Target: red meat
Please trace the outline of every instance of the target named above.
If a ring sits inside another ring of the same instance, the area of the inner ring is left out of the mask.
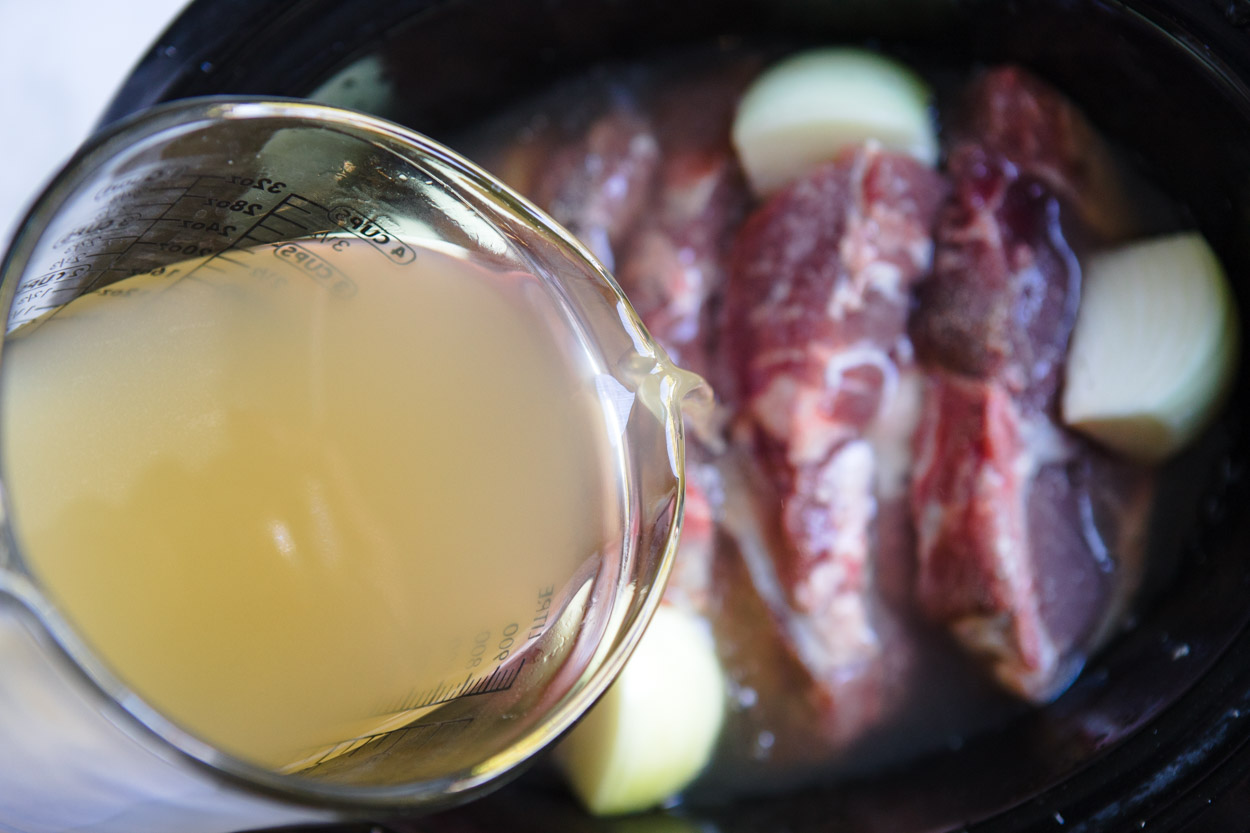
[[[777,500],[772,539],[758,546],[743,545],[744,530],[735,531],[754,585],[778,624],[783,646],[795,655],[820,690],[807,699],[828,704],[823,721],[834,740],[844,741],[861,733],[889,710],[890,695],[884,691],[882,633],[896,630],[878,600],[872,576],[879,542],[906,542],[907,536],[879,536],[875,527],[882,500],[895,500],[908,465],[889,456],[908,436],[914,416],[906,395],[911,349],[906,330],[912,285],[927,271],[932,248],[931,227],[945,188],[937,174],[914,160],[869,146],[849,151],[776,195],[749,218],[737,236],[726,304],[726,348],[736,375],[744,443],[761,466],[766,483],[740,485],[755,492],[771,489]],[[739,524],[729,511],[726,523]],[[770,528],[765,518],[756,527]]]
[[[1075,144],[1094,133],[1068,101],[1019,69],[989,72],[972,87],[967,121],[948,159],[954,192],[938,224],[934,277],[921,289],[911,328],[919,359],[929,373],[911,493],[918,543],[917,598],[928,617],[947,626],[964,647],[983,660],[1002,685],[1028,699],[1044,702],[1063,690],[1115,620],[1136,581],[1143,546],[1140,533],[1149,504],[1149,475],[1121,476],[1097,451],[1068,432],[1057,421],[1056,404],[1069,340],[1079,301],[1081,271],[1068,236],[1090,238],[1090,218],[1111,216],[1110,202],[1084,190],[1100,160],[1096,144]]]
[[[716,344],[715,319],[725,287],[729,244],[748,207],[750,197],[729,140],[734,109],[742,90],[756,70],[754,61],[742,61],[712,72],[702,71],[662,87],[653,104],[653,117],[661,154],[657,186],[636,229],[619,256],[616,278],[651,333],[678,365],[721,383],[719,368],[715,366]]]
[[[534,162],[531,174],[535,180],[529,188],[535,201],[578,238],[611,271],[615,266],[615,252],[632,230],[648,201],[659,165],[659,147],[649,121],[626,96],[611,98],[607,111],[592,122],[587,129]]]

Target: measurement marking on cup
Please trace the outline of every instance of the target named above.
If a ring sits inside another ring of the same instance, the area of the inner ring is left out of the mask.
[[[230,250],[241,250],[252,244],[286,242],[310,228],[309,220],[326,213],[324,206],[296,194],[286,194],[248,225],[231,225],[260,208],[279,192],[271,190],[250,197],[238,211],[232,202],[218,218],[203,217],[204,205],[194,205],[210,199],[218,209],[220,200],[211,194],[213,181],[228,178],[211,175],[182,176],[180,184],[136,182],[108,195],[110,206],[91,223],[68,231],[56,245],[57,265],[76,264],[77,268],[48,269],[37,278],[18,287],[9,320],[9,329],[28,323],[61,306],[63,302],[123,279],[165,266],[162,251],[173,261],[189,254],[206,257],[201,268]],[[333,275],[321,274],[319,279],[342,295],[355,288]],[[171,277],[167,289],[190,275],[185,273]],[[47,276],[54,276],[50,286],[36,282]],[[129,199],[153,201],[149,202],[125,202]]]
[[[289,217],[283,211],[287,209],[305,214],[312,214],[310,210],[300,205],[296,204],[295,200],[315,206],[316,204],[296,194],[288,194],[274,207],[257,219],[244,233],[236,245],[244,238],[263,243],[285,242],[289,230],[275,228],[267,224],[270,219],[279,219],[302,230],[307,230],[308,226],[303,223]],[[267,238],[254,233],[259,229],[263,229],[276,237]]]
[[[201,177],[197,176],[192,182],[183,188],[157,187],[150,190],[143,189],[144,194],[156,191],[182,191],[182,195],[169,202],[158,202],[132,205],[136,208],[153,208],[160,207],[164,208],[157,216],[147,221],[146,227],[136,235],[126,235],[134,238],[129,244],[116,253],[105,268],[100,269],[84,287],[84,291],[91,291],[102,286],[102,280],[109,272],[129,272],[133,274],[133,270],[117,264],[138,244],[151,242],[142,240],[161,222],[169,219],[166,215],[199,184]],[[148,218],[134,218],[142,222]]]
[[[324,207],[313,201],[293,193],[285,197],[281,204],[289,204],[293,209],[308,213],[312,213],[312,209],[306,208],[296,203],[297,200],[310,206],[317,211],[326,211]]]
[[[275,214],[271,219],[278,219],[293,225],[301,229],[307,229],[308,226],[284,216]]]
[[[332,294],[338,297],[345,298],[353,296],[357,289],[355,282],[328,261],[295,242],[288,242],[277,246],[273,251],[276,257],[294,266],[314,281],[323,286]]]
[[[266,225],[267,220],[277,217],[301,229],[307,229],[303,224],[284,216],[280,212],[287,208],[304,213],[312,213],[307,209],[294,203],[293,199],[312,205],[317,205],[295,194],[288,194],[272,207],[262,214],[239,234],[235,235],[227,246],[209,256],[194,268],[170,282],[170,287],[192,276],[201,269],[212,269],[214,262],[220,259],[239,265],[238,261],[230,261],[226,253],[247,251],[249,242],[255,244],[269,244],[286,241],[290,232],[276,229]],[[256,233],[262,229],[268,231],[267,235]]]
[[[402,744],[411,751],[424,747],[441,734],[445,737],[448,732],[457,734],[472,724],[474,717],[463,717],[451,720],[422,722],[387,731],[362,736],[341,742],[327,749],[314,760],[295,771],[306,772],[315,769],[324,771],[341,762],[347,762],[367,748],[368,754],[376,755]]]
[[[523,659],[511,668],[497,667],[488,675],[469,675],[462,681],[442,681],[434,688],[421,691],[414,691],[402,701],[385,706],[378,713],[382,715],[393,714],[445,704],[461,698],[494,693],[510,689],[519,676],[525,664]]]
[[[235,259],[228,256],[225,252],[222,252],[217,255],[216,259],[242,267],[247,267],[251,264],[248,264],[244,261]]]
[[[402,265],[412,263],[416,256],[415,252],[403,243],[394,232],[388,228],[389,220],[385,223],[378,217],[344,204],[339,204],[330,208],[327,215],[330,220],[340,227],[373,246],[380,252],[395,262]]]

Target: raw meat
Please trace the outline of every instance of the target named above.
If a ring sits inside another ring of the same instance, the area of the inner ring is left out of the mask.
[[[724,291],[728,251],[734,229],[740,224],[749,207],[749,195],[729,140],[733,111],[742,90],[757,69],[754,61],[741,61],[713,72],[700,72],[662,88],[652,106],[661,160],[656,188],[630,240],[618,258],[617,279],[646,326],[675,362],[721,384],[722,377],[714,363],[717,337],[713,325]]]
[[[744,447],[759,460],[778,502],[775,539],[760,547],[742,544],[747,535],[738,528],[739,545],[755,587],[778,623],[783,646],[793,653],[819,690],[831,739],[841,743],[858,736],[889,710],[882,674],[883,630],[894,631],[889,612],[878,604],[872,574],[879,538],[875,529],[880,500],[898,498],[898,461],[883,465],[883,451],[872,440],[895,433],[905,442],[913,419],[903,383],[912,359],[906,329],[912,286],[928,269],[932,248],[931,228],[945,189],[937,173],[910,158],[866,146],[848,152],[785,189],[751,215],[738,233],[726,302],[725,345],[736,375]],[[743,523],[727,512],[727,525]],[[767,516],[757,526],[768,529]]]
[[[610,271],[614,269],[616,249],[625,241],[648,206],[659,170],[660,150],[649,113],[642,108],[629,86],[597,78],[577,84],[574,103],[560,108],[558,117],[539,111],[519,120],[516,115],[463,140],[485,167],[532,200],[575,235]]]
[[[486,161],[574,232],[612,270],[649,330],[678,363],[711,379],[728,428],[723,443],[688,442],[685,527],[664,602],[693,610],[710,620],[735,701],[708,782],[735,790],[759,790],[833,767],[844,773],[892,762],[998,719],[1015,705],[1002,689],[1036,702],[1055,696],[1120,619],[1138,582],[1152,492],[1151,474],[1111,458],[1058,424],[1055,404],[1080,294],[1080,256],[1138,228],[1119,169],[1096,133],[1069,102],[1028,73],[1009,67],[978,76],[948,124],[945,173],[869,144],[848,150],[753,209],[728,139],[733,107],[762,62],[742,55],[657,72],[592,77],[540,113],[527,113],[518,137]]]
[[[606,111],[562,139],[531,142],[528,154],[511,153],[509,170],[530,184],[536,201],[583,241],[615,275],[645,325],[673,361],[712,380],[725,377],[714,363],[716,334],[713,325],[725,286],[729,244],[749,205],[749,195],[729,141],[733,110],[742,89],[759,68],[754,60],[747,59],[688,74],[660,88],[642,104],[632,96],[610,95]],[[719,493],[718,477],[694,431],[688,431],[686,508],[682,539],[665,599],[705,614],[707,610],[716,544],[709,493]],[[689,107],[692,100],[701,102],[695,112]]]
[[[557,150],[544,166],[544,173],[535,185],[535,200],[584,243],[609,270],[614,268],[614,250],[631,230],[644,206],[659,160],[658,145],[647,120],[631,106],[628,99],[615,99],[608,112],[596,120],[580,139]]]
[[[1119,477],[1101,453],[1060,427],[1055,413],[1062,368],[1079,301],[1081,266],[1068,239],[1093,239],[1099,232],[1090,223],[1115,211],[1086,187],[1101,163],[1096,144],[1082,142],[1094,132],[1066,99],[1019,69],[987,72],[971,89],[966,117],[947,159],[954,193],[939,222],[934,275],[921,289],[911,328],[920,362],[929,370],[911,493],[918,543],[917,598],[926,615],[948,627],[966,648],[982,659],[1003,686],[1032,701],[1045,702],[1064,689],[1119,615],[1140,573],[1143,528],[1150,501],[1149,476]]]

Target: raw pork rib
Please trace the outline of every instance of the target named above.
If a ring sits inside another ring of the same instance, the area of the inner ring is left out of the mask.
[[[1058,694],[1118,619],[1137,583],[1152,486],[1150,474],[1108,457],[1058,424],[1056,402],[1080,291],[1079,251],[1129,236],[1136,220],[1110,154],[1070,102],[1016,68],[987,72],[972,85],[963,110],[950,124],[946,175],[870,144],[845,151],[753,209],[728,137],[736,101],[762,64],[758,58],[739,56],[627,82],[598,78],[527,122],[488,164],[575,233],[614,274],[649,330],[677,363],[710,379],[730,425],[724,448],[688,442],[685,527],[664,602],[697,612],[711,623],[734,702],[709,781],[753,791],[831,766],[847,770],[897,760],[898,750],[928,748],[1000,717],[1009,703],[1000,686],[1037,702]]]
[[[907,436],[912,424],[908,413],[899,414],[912,355],[906,331],[912,286],[929,268],[932,249],[931,227],[945,189],[938,175],[914,160],[869,146],[851,150],[796,182],[753,213],[737,236],[726,304],[725,349],[737,375],[739,407],[749,454],[758,459],[782,506],[771,558],[759,557],[759,547],[739,544],[757,590],[781,626],[786,644],[825,695],[825,734],[844,741],[859,735],[888,708],[882,680],[883,633],[894,631],[887,611],[876,605],[872,572],[877,557],[875,527],[880,501],[899,499],[899,467],[875,442],[877,436],[894,433],[893,445]],[[849,690],[875,678],[879,690]]]
[[[711,71],[693,72],[664,86],[642,105],[630,96],[609,96],[606,111],[596,116],[584,130],[555,141],[546,136],[527,157],[514,151],[508,170],[534,194],[535,200],[581,239],[608,268],[613,269],[624,291],[650,332],[675,362],[712,380],[724,376],[713,363],[715,335],[712,325],[726,284],[728,251],[733,232],[745,215],[750,198],[729,141],[733,111],[742,89],[758,69],[754,60],[743,60]],[[680,548],[665,599],[706,614],[715,546],[712,510],[706,491],[719,489],[718,477],[692,432],[688,432],[686,514]],[[692,99],[701,102],[696,113],[689,110]]]
[[[616,277],[647,327],[676,363],[713,381],[719,393],[725,381],[714,362],[717,335],[713,325],[720,306],[726,280],[728,251],[732,234],[747,212],[750,198],[729,139],[733,113],[741,92],[757,69],[754,61],[740,61],[712,72],[699,73],[664,86],[653,105],[655,131],[662,156],[656,189],[626,247],[619,255]]]
[[[534,161],[542,167],[533,188],[534,200],[584,243],[610,271],[614,268],[614,252],[632,229],[642,210],[659,163],[658,146],[647,119],[637,111],[628,98],[621,96],[613,99],[607,112],[594,121],[583,135],[559,148],[548,158]]]
[[[939,221],[933,277],[919,289],[919,302],[910,326],[919,359],[928,371],[923,421],[917,433],[912,505],[918,539],[917,597],[927,616],[948,626],[960,642],[987,664],[1001,685],[1028,699],[1043,703],[1063,690],[1120,614],[1139,577],[1151,488],[1149,476],[1110,459],[1057,424],[1056,403],[1067,347],[1079,300],[1081,272],[1069,239],[1094,240],[1114,226],[1115,201],[1092,130],[1067,100],[1021,70],[1009,68],[986,73],[970,89],[965,123],[959,127],[947,162],[954,192]],[[1105,198],[1086,185],[1100,182]]]

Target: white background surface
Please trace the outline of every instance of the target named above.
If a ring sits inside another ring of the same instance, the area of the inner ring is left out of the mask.
[[[18,221],[38,192],[87,136],[127,74],[181,10],[188,0],[0,0],[0,249],[5,249]]]

